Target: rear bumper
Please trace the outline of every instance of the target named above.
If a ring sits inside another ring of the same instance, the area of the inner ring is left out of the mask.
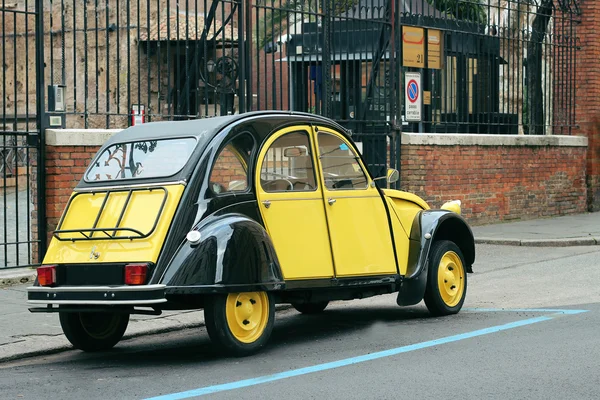
[[[69,286],[49,287],[33,286],[27,288],[27,296],[29,304],[83,305],[105,305],[109,306],[118,305],[123,305],[140,306],[164,303],[167,301],[165,294],[166,285],[160,284],[154,285],[126,286]]]

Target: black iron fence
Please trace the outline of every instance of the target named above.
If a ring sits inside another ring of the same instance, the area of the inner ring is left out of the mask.
[[[130,125],[136,114],[145,121],[202,117],[260,109],[292,109],[324,114],[346,124],[357,133],[385,133],[404,119],[404,131],[433,132],[538,134],[569,133],[574,123],[575,67],[579,10],[576,0],[188,0],[52,0],[46,7],[43,38],[46,49],[46,83],[65,86],[66,127],[110,128]],[[409,96],[409,83],[413,82],[414,97]]]
[[[383,173],[387,165],[398,165],[399,132],[518,134],[570,134],[575,124],[575,104],[578,0],[93,0],[17,0],[2,4],[0,19],[2,41],[0,50],[4,67],[0,84],[3,134],[1,145],[4,210],[4,239],[0,243],[6,266],[9,248],[36,245],[34,222],[28,180],[37,179],[27,161],[43,155],[33,155],[40,144],[28,139],[49,126],[73,128],[118,128],[149,121],[196,118],[264,109],[300,110],[329,116],[353,131],[375,176]],[[10,202],[13,196],[19,208],[19,222],[10,223]],[[27,179],[13,189],[7,185],[15,170]],[[26,230],[16,229],[27,219]],[[43,159],[39,159],[39,171],[43,172]],[[55,114],[62,118],[46,118]]]
[[[36,167],[38,154],[38,131],[36,89],[36,45],[34,33],[36,29],[36,8],[34,2],[3,2],[0,8],[0,62],[2,66],[0,77],[0,268],[35,264],[37,260],[38,239],[37,211],[35,207],[37,203],[37,175]]]

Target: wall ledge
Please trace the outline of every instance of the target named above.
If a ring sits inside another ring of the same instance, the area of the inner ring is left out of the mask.
[[[553,146],[576,147],[588,147],[588,138],[581,136],[551,135],[538,136],[530,135],[501,135],[479,134],[438,134],[416,133],[402,133],[401,141],[402,145],[424,145],[447,146]]]
[[[101,146],[111,137],[123,129],[46,129],[46,146]]]

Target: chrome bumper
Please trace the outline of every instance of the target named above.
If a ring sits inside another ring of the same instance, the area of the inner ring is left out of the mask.
[[[27,288],[27,296],[29,304],[84,305],[149,305],[162,303],[166,302],[165,293],[166,285],[162,284],[156,284],[154,285],[126,286],[69,286],[49,287],[33,286]]]

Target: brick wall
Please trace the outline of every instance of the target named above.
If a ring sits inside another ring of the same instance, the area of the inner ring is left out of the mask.
[[[423,197],[432,207],[439,207],[445,200],[460,199],[463,203],[463,214],[473,225],[505,220],[524,219],[579,213],[586,211],[586,159],[588,140],[581,137],[557,136],[447,135],[402,134],[401,188]],[[81,178],[87,166],[102,143],[117,131],[68,130],[64,131],[47,131],[46,162],[46,226],[49,240],[59,220],[73,189]],[[231,181],[244,178],[239,168],[239,163],[232,153],[225,151],[220,158],[211,180],[222,184],[227,188]],[[37,217],[37,206],[32,213]],[[226,168],[231,163],[235,168]],[[35,196],[35,187],[31,195]]]
[[[600,23],[600,3],[596,0],[581,0],[580,4],[581,10],[581,23],[578,27],[581,49],[577,55],[577,80],[575,101],[576,111],[576,122],[579,128],[575,129],[575,134],[586,135],[589,139],[589,145],[587,157],[587,171],[588,205],[589,211],[600,211],[600,68],[598,68],[598,60],[600,56],[600,31],[598,27]]]
[[[519,219],[528,219],[586,212],[586,146],[532,145],[525,144],[493,145],[493,137],[488,137],[489,144],[472,140],[467,145],[430,144],[422,140],[419,144],[402,144],[401,186],[403,190],[413,192],[422,197],[433,207],[438,207],[446,201],[456,199],[463,201],[463,215],[473,224],[480,224]],[[403,143],[411,142],[409,135],[403,135]],[[539,138],[527,137],[529,141]]]

